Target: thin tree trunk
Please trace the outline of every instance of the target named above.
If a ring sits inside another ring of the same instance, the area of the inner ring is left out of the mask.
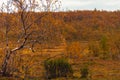
[[[10,50],[9,52],[7,51],[6,55],[3,62],[2,69],[2,76],[9,76],[11,75],[7,72],[8,68],[8,65],[10,57],[12,52]]]

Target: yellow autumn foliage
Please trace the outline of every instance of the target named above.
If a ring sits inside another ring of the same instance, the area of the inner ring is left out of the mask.
[[[83,49],[80,43],[81,42],[73,42],[69,44],[68,44],[66,49],[67,55],[71,58],[76,58],[77,57],[78,58],[83,55],[82,54]]]

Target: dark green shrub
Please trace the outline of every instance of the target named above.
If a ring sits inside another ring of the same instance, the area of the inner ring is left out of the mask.
[[[66,77],[73,74],[73,71],[71,66],[66,59],[61,59],[63,58],[59,59],[51,60],[46,60],[44,64],[46,72],[47,78],[51,79],[52,78],[62,77]]]
[[[87,66],[85,66],[80,69],[81,77],[82,78],[87,78],[89,73],[89,70]]]
[[[106,36],[103,36],[100,41],[99,46],[100,44],[100,53],[99,57],[102,59],[106,59],[110,58],[110,54],[109,47],[108,40]]]

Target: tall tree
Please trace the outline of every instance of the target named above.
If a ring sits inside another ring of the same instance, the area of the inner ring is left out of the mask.
[[[44,10],[49,12],[50,11],[55,11],[59,9],[60,9],[61,3],[60,1],[56,0],[40,0],[41,5],[43,9],[44,12]]]
[[[33,51],[34,51],[33,48],[36,43],[39,43],[40,37],[35,25],[37,22],[38,21],[42,19],[46,14],[47,16],[47,13],[44,13],[40,15],[40,16],[36,18],[33,14],[35,11],[41,11],[41,8],[43,8],[39,6],[40,4],[39,5],[40,1],[43,6],[44,1],[32,0],[8,0],[7,3],[4,3],[1,8],[1,11],[4,13],[1,15],[6,14],[3,19],[5,20],[3,26],[5,27],[4,31],[5,35],[6,46],[5,51],[6,49],[5,56],[3,62],[2,69],[1,74],[2,72],[2,76],[8,76],[9,74],[8,68],[9,61],[12,55],[16,53],[17,51],[22,50],[22,49],[27,47],[28,48],[32,50]],[[44,7],[45,12],[46,11],[50,10],[51,5],[55,5],[53,3],[47,4],[45,5],[50,7]],[[12,39],[8,38],[12,35],[17,39]],[[9,21],[13,21],[15,18],[15,24],[13,24]],[[11,43],[10,45],[11,39],[13,43],[14,41],[14,46],[10,46],[12,45]],[[12,17],[13,18],[9,19],[8,15],[11,15]],[[45,0],[47,1],[49,0]],[[56,1],[57,3],[57,0]]]

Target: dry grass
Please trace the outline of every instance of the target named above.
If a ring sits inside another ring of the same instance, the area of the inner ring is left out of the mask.
[[[49,49],[45,49],[40,52],[32,53],[28,50],[25,49],[25,50],[19,52],[18,55],[15,55],[16,58],[13,60],[16,60],[14,64],[13,63],[13,68],[14,68],[18,69],[17,68],[22,72],[14,72],[14,77],[17,77],[15,78],[6,78],[0,77],[0,80],[17,80],[21,79],[30,80],[45,80],[45,72],[43,64],[44,60],[50,57],[52,57],[56,55],[57,55],[64,57],[65,53],[63,52],[67,52],[65,50],[66,47],[63,47],[59,46],[61,47],[56,47]],[[89,57],[85,55],[82,55],[84,56],[80,56],[75,58],[66,57],[69,59],[70,64],[72,64],[72,67],[74,71],[74,75],[70,77],[66,78],[52,79],[55,80],[86,80],[84,79],[80,79],[80,68],[84,65],[88,65],[89,69],[89,76],[90,80],[120,80],[120,61],[110,60],[104,60],[97,58],[93,57]],[[3,53],[4,53],[2,49],[0,51],[1,52],[0,59],[1,59],[0,62],[0,66],[2,63]],[[20,59],[22,59],[22,63],[21,61],[20,66],[18,66],[19,60]],[[59,54],[63,53],[63,55],[59,55]],[[25,68],[26,68],[27,66],[27,70]],[[86,48],[85,51],[87,50]],[[23,68],[21,67],[25,67]],[[27,71],[27,73],[25,72]]]

